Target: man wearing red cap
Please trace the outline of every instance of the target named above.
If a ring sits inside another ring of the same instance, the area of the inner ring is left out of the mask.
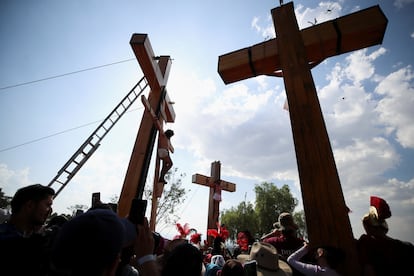
[[[281,260],[286,262],[288,257],[297,250],[302,247],[304,243],[304,239],[297,236],[297,231],[299,227],[295,223],[291,214],[287,212],[282,212],[278,218],[278,222],[273,224],[274,228],[271,232],[261,237],[260,241],[266,242],[272,244],[276,248]],[[293,275],[303,275],[295,270],[293,270]]]
[[[366,234],[361,235],[357,242],[360,261],[364,275],[404,275],[405,271],[408,271],[409,267],[408,267],[414,259],[414,247],[411,243],[392,238],[387,235],[389,229],[386,220],[387,218],[391,217],[391,211],[387,202],[382,198],[375,196],[371,196],[370,201],[369,213],[364,216],[362,221]]]

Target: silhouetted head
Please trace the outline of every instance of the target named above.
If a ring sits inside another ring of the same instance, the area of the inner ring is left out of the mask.
[[[167,129],[164,133],[167,138],[171,138],[174,134],[174,131],[170,129]]]

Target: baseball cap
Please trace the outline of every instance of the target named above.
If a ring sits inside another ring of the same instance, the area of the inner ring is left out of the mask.
[[[273,226],[278,229],[283,230],[296,230],[299,228],[295,222],[294,223],[293,217],[290,213],[286,212],[284,212],[280,214],[278,218],[278,222],[274,223]]]
[[[136,238],[136,226],[127,219],[119,217],[116,213],[109,209],[93,209],[73,218],[63,225],[57,236],[52,249],[52,263],[56,270],[69,272],[83,271],[81,267],[88,267],[89,271],[93,271],[93,269],[100,269],[109,263],[113,262],[124,247],[131,245]]]

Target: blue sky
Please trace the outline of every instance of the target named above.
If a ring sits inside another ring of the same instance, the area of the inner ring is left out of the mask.
[[[286,97],[282,78],[261,76],[225,86],[217,72],[218,56],[261,42],[275,36],[270,10],[279,5],[279,1],[212,0],[208,1],[16,1],[2,0],[0,7],[0,187],[10,196],[20,187],[34,183],[48,184],[58,171],[143,75],[129,44],[132,33],[147,33],[156,55],[169,55],[173,59],[167,89],[176,113],[176,122],[165,126],[176,131],[172,141],[176,150],[172,157],[179,172],[187,175],[182,185],[190,191],[179,211],[179,223],[186,223],[204,233],[207,225],[208,189],[191,183],[191,175],[197,173],[209,175],[211,163],[218,160],[222,163],[221,179],[236,183],[236,193],[223,192],[220,210],[235,206],[243,200],[254,201],[254,186],[265,181],[281,186],[287,183],[302,206],[289,114],[283,107]],[[392,210],[389,235],[396,238],[414,242],[414,121],[414,51],[414,0],[376,1],[293,1],[300,28],[310,27],[310,22],[322,22],[379,4],[389,21],[382,44],[328,59],[312,70],[347,206],[353,211],[349,214],[355,238],[362,234],[361,217],[368,212],[370,195],[376,195],[386,199]],[[120,193],[144,107],[138,100],[105,138],[99,148],[56,199],[54,205],[55,211],[68,213],[67,207],[76,204],[90,205],[91,193],[99,191],[104,202]],[[24,85],[20,84],[112,63],[118,64]],[[164,236],[174,236],[177,232],[173,226],[161,229]],[[148,175],[152,180],[153,168]]]

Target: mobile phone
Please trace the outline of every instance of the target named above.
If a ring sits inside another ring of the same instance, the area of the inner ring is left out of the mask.
[[[93,208],[99,204],[100,202],[100,192],[94,192],[96,193],[92,193],[92,205],[91,203],[92,208]]]
[[[244,271],[245,276],[256,276],[257,274],[257,261],[255,260],[250,260],[252,261],[245,262],[244,265]]]
[[[131,203],[131,206],[128,218],[129,218],[130,221],[135,224],[143,224],[145,216],[147,205],[147,200],[140,199],[136,198],[134,198]]]

